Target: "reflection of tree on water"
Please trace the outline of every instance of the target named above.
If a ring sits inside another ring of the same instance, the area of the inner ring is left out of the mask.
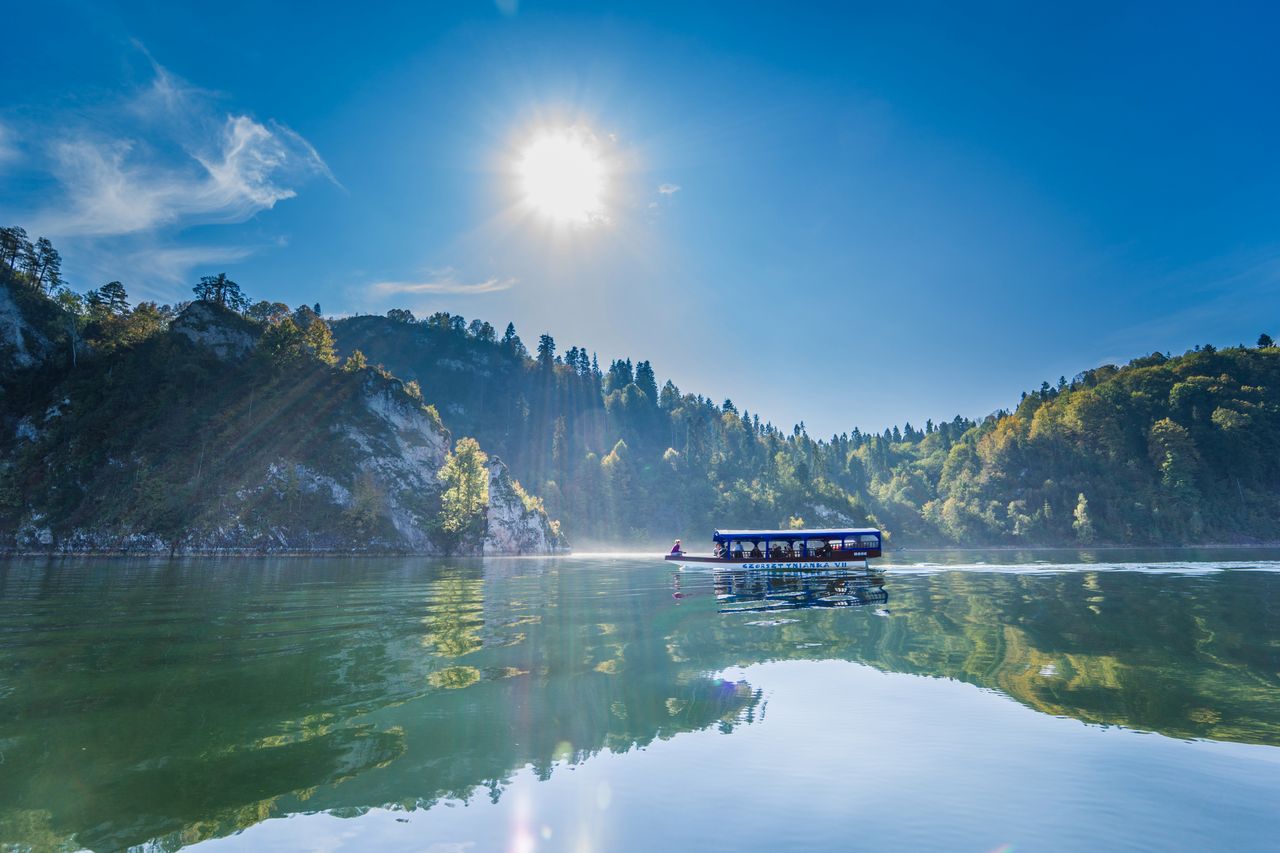
[[[318,810],[350,815],[375,806],[427,807],[442,799],[470,799],[479,788],[496,801],[515,773],[526,767],[542,778],[606,749],[621,752],[701,728],[728,731],[753,719],[762,697],[749,684],[710,677],[698,663],[672,661],[661,633],[636,613],[633,599],[595,596],[590,578],[534,568],[490,584],[479,564],[297,562],[227,569],[215,580],[204,565],[126,568],[85,576],[51,567],[18,584],[0,569],[9,605],[55,587],[60,606],[0,668],[0,743],[8,772],[0,773],[0,848],[8,844],[111,850],[151,842],[163,850],[234,832],[272,816]]]
[[[721,649],[720,660],[743,664],[757,661],[812,658],[819,648],[822,656],[860,662],[887,671],[955,679],[997,690],[1040,712],[1096,724],[1119,725],[1173,736],[1280,745],[1280,648],[1271,642],[1280,624],[1280,589],[1268,575],[1240,572],[1208,578],[1175,578],[1131,572],[992,573],[988,572],[942,572],[915,576],[886,574],[893,599],[892,613],[886,619],[846,618],[849,614],[809,609],[772,625],[719,616],[692,627],[672,644],[672,655],[696,659],[700,649]],[[686,573],[676,594],[682,598],[710,597],[716,589],[710,575]]]
[[[751,612],[765,612],[806,608],[856,607],[887,604],[888,598],[883,575],[875,572],[838,570],[793,572],[732,570],[711,572],[713,592],[720,613]],[[675,598],[686,598],[681,572],[671,576]]]
[[[783,573],[769,572],[717,572],[715,576],[715,591],[720,613],[751,612],[819,607],[847,607],[886,603],[888,599],[883,576],[875,574],[834,571],[830,572]]]
[[[728,667],[787,659],[845,659],[889,671],[960,680],[999,691],[1040,712],[1188,737],[1280,744],[1280,652],[1273,642],[1280,605],[1273,580],[1247,575],[1170,579],[1125,572],[887,574],[879,583],[795,588],[793,581],[680,574],[674,603],[665,571],[637,565],[611,570],[534,561],[459,563],[326,560],[258,563],[28,567],[25,575],[0,565],[0,617],[32,628],[7,634],[0,676],[0,843],[107,850],[154,841],[161,849],[228,834],[272,816],[315,811],[346,815],[384,804],[420,809],[446,798],[497,797],[524,767],[544,778],[605,749],[622,752],[699,729],[730,731],[763,713],[762,695],[753,685],[714,677]],[[729,602],[718,595],[741,596],[744,607],[778,600],[789,611],[784,619],[757,619],[716,612]],[[855,600],[889,595],[894,606],[853,606]],[[798,605],[810,597],[850,603],[843,608]]]

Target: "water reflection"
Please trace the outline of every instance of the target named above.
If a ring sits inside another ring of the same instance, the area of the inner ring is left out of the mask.
[[[0,563],[0,846],[109,850],[150,843],[162,850],[232,833],[271,816],[320,811],[346,815],[384,804],[420,810],[444,800],[499,799],[522,767],[543,779],[606,750],[622,754],[698,730],[732,733],[761,719],[768,689],[722,673],[758,661],[849,660],[881,670],[968,682],[1001,693],[1038,712],[1186,737],[1280,745],[1280,575],[1226,571],[1182,577],[1107,570],[777,575],[741,572],[676,575],[643,560],[301,561]],[[776,609],[778,618],[738,618]]]
[[[859,607],[876,604],[881,615],[889,615],[882,607],[889,601],[883,574],[875,572],[842,570],[797,572],[732,570],[712,572],[713,592],[719,613],[751,613],[813,608]],[[674,597],[685,598],[683,573],[675,572],[672,578]]]

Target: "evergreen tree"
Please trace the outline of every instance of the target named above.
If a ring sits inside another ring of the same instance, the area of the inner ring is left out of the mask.
[[[651,404],[658,402],[658,389],[655,374],[649,361],[645,360],[637,363],[635,371],[635,383],[647,396]]]
[[[1271,348],[1275,346],[1275,342],[1270,335],[1264,332],[1259,337],[1257,341],[1257,348],[1262,349]]]
[[[552,336],[548,334],[542,334],[539,338],[539,342],[537,348],[537,363],[544,370],[550,370],[554,364],[556,351],[555,342]]]
[[[680,393],[678,387],[668,379],[664,384],[659,396],[659,405],[662,410],[669,413],[679,406],[681,399]]]
[[[25,243],[22,248],[24,254],[23,261],[24,270],[28,275],[35,286],[42,291],[51,292],[61,284],[61,258],[51,241],[41,236],[34,244]]]
[[[621,390],[636,380],[631,360],[616,359],[611,364],[606,379],[606,391]]]
[[[30,243],[26,231],[19,226],[0,227],[0,262],[12,270],[16,270],[20,262],[26,257]]]
[[[239,284],[229,279],[224,272],[213,276],[202,277],[199,283],[192,289],[198,300],[213,302],[235,311],[242,311],[246,309],[249,303],[247,298],[242,292]]]
[[[513,323],[509,322],[501,342],[502,348],[511,356],[522,361],[528,354],[526,348],[517,334]]]
[[[112,281],[102,286],[99,291],[102,300],[106,308],[110,313],[118,315],[127,312],[129,308],[126,290],[120,281]]]

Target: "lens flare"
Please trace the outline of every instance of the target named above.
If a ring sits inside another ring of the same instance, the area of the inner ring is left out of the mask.
[[[606,221],[605,198],[608,185],[608,169],[594,135],[588,130],[579,126],[539,130],[523,148],[516,163],[516,170],[525,203],[535,211],[557,223],[587,226]]]

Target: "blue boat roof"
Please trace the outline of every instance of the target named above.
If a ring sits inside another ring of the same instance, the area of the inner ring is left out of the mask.
[[[874,528],[840,528],[834,529],[747,530],[716,530],[713,535],[713,541],[728,539],[831,539],[846,537],[853,535],[881,535],[881,530]]]

